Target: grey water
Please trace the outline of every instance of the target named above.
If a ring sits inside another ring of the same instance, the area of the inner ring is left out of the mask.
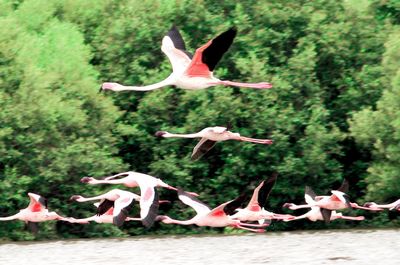
[[[220,235],[204,236],[186,236],[134,237],[119,239],[62,240],[58,241],[40,242],[6,243],[0,244],[0,265],[6,265],[41,265],[46,264],[63,265],[80,264],[85,265],[98,264],[203,264],[272,264],[360,264],[364,265],[373,264],[400,264],[400,229],[393,229],[389,230],[349,230],[286,232],[267,232],[263,234]]]

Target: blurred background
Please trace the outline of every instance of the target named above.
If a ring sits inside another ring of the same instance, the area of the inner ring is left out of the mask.
[[[93,215],[96,209],[91,204],[68,203],[68,198],[74,194],[89,196],[100,194],[116,186],[86,186],[78,181],[85,176],[99,177],[130,170],[149,174],[163,179],[166,183],[199,193],[199,198],[213,207],[246,192],[250,195],[255,186],[275,172],[280,174],[269,199],[268,210],[291,213],[281,207],[286,201],[301,203],[304,199],[304,185],[310,185],[319,195],[329,194],[331,189],[338,188],[345,177],[350,181],[350,198],[361,204],[367,200],[390,202],[400,197],[400,2],[395,0],[286,0],[211,1],[205,0],[102,0],[0,0],[0,195],[0,216],[12,215],[29,204],[28,192],[37,193],[49,198],[49,209],[64,215],[79,218]],[[265,90],[218,87],[197,91],[190,91],[169,87],[149,92],[98,93],[99,85],[106,80],[131,85],[147,85],[163,79],[171,72],[170,62],[160,50],[162,37],[174,24],[178,27],[190,52],[230,27],[237,26],[238,34],[232,46],[217,66],[214,74],[221,79],[273,83],[273,89]],[[229,229],[187,227],[157,224],[147,231],[140,223],[128,222],[121,228],[105,224],[78,225],[61,222],[40,223],[41,230],[36,239],[107,237],[155,234],[234,233]],[[190,161],[190,154],[197,141],[192,139],[157,139],[153,134],[160,129],[180,133],[195,132],[210,126],[225,126],[229,123],[233,125],[233,130],[249,137],[274,139],[274,144],[268,146],[230,141],[220,144],[198,161]],[[364,222],[338,221],[329,223],[302,221],[286,223],[274,222],[268,230],[289,230],[364,227],[391,227],[400,225],[399,213],[374,213],[347,211],[349,215],[363,214],[367,218]],[[179,219],[189,218],[195,213],[178,201],[176,193],[160,188],[160,197],[173,203],[160,205],[160,212]],[[0,240],[29,240],[35,238],[20,221],[0,222]],[[139,208],[135,207],[131,215],[138,215]]]

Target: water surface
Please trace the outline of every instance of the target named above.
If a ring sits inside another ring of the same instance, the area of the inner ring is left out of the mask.
[[[400,230],[336,230],[332,231],[316,231],[255,234],[204,236],[191,236],[133,237],[124,239],[68,240],[44,242],[0,244],[0,265],[42,265],[46,264],[63,265],[80,264],[84,265],[105,264],[109,265],[120,264],[262,264],[357,264],[365,265],[374,264],[400,264]]]

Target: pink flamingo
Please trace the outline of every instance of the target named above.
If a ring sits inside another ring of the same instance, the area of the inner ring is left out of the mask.
[[[158,195],[155,187],[162,187],[173,190],[177,190],[177,188],[171,186],[162,181],[162,180],[146,174],[130,171],[129,171],[106,177],[104,179],[100,180],[90,177],[85,177],[81,179],[81,182],[86,183],[93,185],[100,184],[120,184],[124,185],[128,187],[140,187],[141,195],[139,196],[140,200],[140,215],[143,219],[143,223],[147,228],[152,226],[157,215],[158,209]],[[190,193],[191,195],[198,196],[198,193]]]
[[[346,216],[333,210],[332,211],[327,209],[321,208],[317,206],[315,206],[316,202],[316,200],[315,202],[316,197],[315,193],[308,187],[306,187],[305,198],[306,203],[311,206],[311,210],[304,214],[299,216],[294,216],[291,218],[284,219],[284,221],[291,221],[306,218],[314,222],[318,220],[323,220],[326,222],[332,221],[333,220],[340,219],[355,220],[360,221],[365,219],[364,216],[358,216],[354,217],[350,216]]]
[[[377,210],[377,211],[385,209],[394,210],[400,211],[400,199],[397,200],[391,203],[387,204],[377,204],[374,202],[368,202],[363,205],[363,206],[367,207],[371,210]]]
[[[114,213],[114,207],[112,206],[104,213],[100,215],[98,214],[95,215],[90,217],[77,219],[75,218],[71,218],[70,217],[69,222],[74,223],[86,224],[92,221],[96,222],[97,223],[113,223]],[[126,217],[125,221],[142,221],[142,219],[140,218],[136,218]],[[94,205],[98,208],[100,204],[101,203],[95,203]]]
[[[194,148],[191,157],[193,160],[197,160],[211,149],[212,149],[217,142],[229,140],[236,140],[240,141],[256,143],[261,144],[272,144],[273,141],[269,139],[258,139],[241,136],[239,133],[233,133],[226,127],[215,126],[217,127],[208,127],[196,133],[188,134],[175,134],[164,131],[159,131],[154,134],[158,137],[171,138],[201,138],[197,145]]]
[[[306,193],[310,195],[314,200],[304,205],[298,205],[291,203],[284,203],[283,207],[293,210],[304,208],[311,208],[312,206],[316,206],[320,207],[325,221],[329,223],[330,219],[331,211],[343,209],[347,208],[351,208],[367,210],[372,210],[367,207],[360,206],[356,203],[350,202],[349,196],[343,192],[345,192],[348,190],[349,184],[346,178],[339,189],[331,191],[332,195],[330,196],[316,196],[310,187],[306,186]]]
[[[34,233],[38,233],[38,227],[37,223],[52,220],[56,220],[69,221],[69,219],[61,216],[54,212],[49,212],[47,206],[47,199],[39,195],[32,193],[28,193],[29,199],[30,197],[30,202],[27,208],[21,210],[16,214],[11,216],[5,217],[0,217],[0,221],[5,221],[17,219],[26,222],[29,229]]]
[[[185,46],[184,42],[177,28],[173,26],[163,39],[161,49],[168,57],[172,66],[173,72],[167,78],[160,82],[150,85],[140,87],[136,86],[125,86],[118,83],[107,82],[102,84],[100,90],[106,90],[121,91],[125,90],[142,91],[147,91],[171,85],[185,89],[203,89],[212,86],[220,85],[229,86],[234,86],[263,89],[273,87],[270,83],[265,82],[257,83],[244,83],[229,81],[223,81],[213,76],[213,71],[216,65],[220,60],[225,52],[229,49],[237,33],[236,29],[232,28],[221,34],[196,50],[194,56],[187,52]]]
[[[272,219],[284,220],[294,218],[290,215],[284,214],[278,214],[265,210],[266,202],[272,189],[275,184],[277,178],[277,174],[273,174],[271,177],[263,181],[256,187],[250,200],[247,206],[243,209],[238,208],[236,213],[230,216],[232,219],[236,219],[242,221],[258,221],[260,224],[265,223],[270,223]]]
[[[211,209],[206,205],[195,197],[182,190],[178,190],[178,195],[179,199],[185,204],[191,207],[195,210],[197,214],[192,218],[188,220],[177,220],[173,219],[168,216],[162,215],[158,216],[156,220],[160,221],[167,224],[171,224],[190,225],[194,224],[198,226],[223,227],[229,226],[231,227],[238,228],[254,232],[263,232],[266,230],[262,229],[269,224],[252,224],[244,223],[238,220],[231,219],[229,215],[233,213],[236,208],[243,202],[244,197],[242,195],[236,199],[222,204],[213,209]]]
[[[128,213],[132,207],[134,202],[140,200],[140,196],[131,192],[126,191],[117,189],[114,189],[106,193],[98,196],[86,198],[80,195],[74,195],[69,199],[74,201],[83,202],[95,200],[100,200],[100,203],[97,209],[97,214],[100,216],[110,211],[110,208],[114,208],[112,212],[113,219],[112,223],[118,226],[122,226],[128,216]],[[147,211],[146,210],[147,215],[141,215],[140,219],[144,225],[148,225],[148,220],[153,214],[153,207],[151,201]],[[158,201],[157,193],[154,194],[157,196],[152,196],[154,200]],[[72,219],[72,222],[76,221],[78,219]]]

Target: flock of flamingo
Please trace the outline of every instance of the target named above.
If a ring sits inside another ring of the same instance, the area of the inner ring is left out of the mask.
[[[113,189],[103,194],[92,197],[84,197],[80,195],[73,195],[69,200],[78,202],[97,201],[94,205],[97,209],[96,214],[87,218],[77,219],[73,217],[64,217],[48,210],[47,200],[42,196],[32,193],[28,193],[30,200],[28,207],[9,217],[1,217],[0,221],[19,219],[25,222],[32,232],[36,233],[38,229],[38,222],[56,220],[84,224],[93,221],[99,223],[111,223],[120,227],[125,221],[141,221],[144,227],[150,228],[156,221],[166,224],[193,225],[215,227],[225,227],[229,226],[254,232],[264,232],[266,227],[270,225],[272,220],[291,221],[306,218],[312,221],[319,220],[329,222],[336,219],[359,220],[364,220],[364,216],[346,216],[335,211],[343,209],[352,208],[374,211],[380,211],[387,209],[400,211],[400,199],[390,204],[378,204],[374,202],[368,202],[361,206],[351,201],[346,193],[349,187],[348,181],[344,180],[340,188],[331,191],[331,195],[323,196],[317,196],[309,186],[305,187],[305,205],[298,205],[291,203],[285,203],[283,207],[293,210],[304,208],[310,208],[308,212],[302,215],[296,216],[271,212],[265,209],[268,197],[277,179],[277,173],[262,181],[255,189],[246,207],[240,208],[246,201],[245,193],[212,209],[200,200],[197,193],[184,191],[180,188],[171,186],[158,178],[145,174],[130,171],[98,179],[91,177],[83,177],[80,182],[91,185],[106,184],[121,184],[129,188],[140,187],[140,195],[122,189]],[[147,91],[171,85],[185,89],[201,89],[216,85],[233,86],[263,89],[272,88],[271,84],[266,82],[256,83],[245,83],[221,80],[213,76],[213,71],[216,65],[231,45],[236,35],[236,31],[233,27],[211,40],[196,50],[194,56],[186,51],[184,42],[177,28],[173,26],[163,39],[161,49],[166,55],[170,61],[173,71],[166,79],[155,84],[140,87],[134,86],[126,86],[116,83],[107,82],[102,84],[100,91],[104,90],[121,91],[126,90]],[[177,137],[186,138],[201,138],[194,148],[191,157],[195,161],[207,152],[218,142],[229,140],[235,140],[268,145],[274,143],[269,139],[256,139],[242,136],[238,133],[231,132],[229,127],[207,127],[198,133],[184,134],[176,134],[163,131],[159,131],[154,135],[165,138]],[[158,187],[174,190],[178,193],[178,197],[182,202],[195,210],[196,215],[188,220],[177,220],[165,215],[158,215],[159,203],[169,203],[160,199],[157,191]],[[140,217],[130,217],[129,212],[137,200],[140,208]]]

